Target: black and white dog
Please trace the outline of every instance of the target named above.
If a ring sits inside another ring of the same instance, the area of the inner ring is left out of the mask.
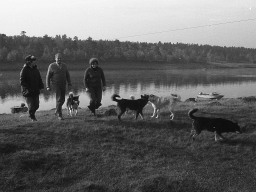
[[[125,113],[127,109],[132,110],[136,112],[135,118],[137,119],[138,115],[140,115],[143,120],[143,112],[142,114],[143,109],[148,102],[149,95],[141,95],[141,98],[139,99],[123,99],[122,100],[119,95],[115,94],[112,95],[112,100],[116,102],[117,102],[117,107],[118,107],[120,111],[118,115],[118,119],[121,120],[121,116]],[[116,99],[119,98],[120,98],[120,99]]]
[[[69,92],[69,96],[66,103],[67,109],[67,114],[71,116],[75,115],[76,116],[78,112],[78,107],[80,102],[79,99],[79,95],[75,96],[73,92]]]

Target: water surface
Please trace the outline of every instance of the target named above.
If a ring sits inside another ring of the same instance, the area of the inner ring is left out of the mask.
[[[133,94],[137,99],[142,94],[155,94],[161,96],[168,96],[172,93],[179,94],[183,100],[194,97],[200,92],[218,92],[222,94],[227,98],[233,98],[247,96],[252,96],[256,95],[256,69],[252,68],[234,69],[185,69],[173,68],[172,65],[164,65],[132,64],[121,66],[116,64],[109,66],[102,66],[105,73],[107,84],[107,89],[103,94],[103,106],[113,105],[117,104],[111,100],[111,94],[116,93],[124,98],[128,98]],[[25,101],[20,92],[19,77],[20,70],[15,71],[8,71],[0,72],[0,113],[11,113],[11,107],[19,105]],[[70,71],[73,87],[73,91],[80,96],[80,107],[84,108],[88,105],[89,99],[83,85],[84,67],[80,70],[76,70]],[[49,110],[55,108],[55,97],[53,93],[43,90],[40,96],[40,106],[39,110]],[[44,83],[45,81],[46,70],[40,70]]]

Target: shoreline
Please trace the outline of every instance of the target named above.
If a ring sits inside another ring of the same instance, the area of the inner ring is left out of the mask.
[[[207,103],[214,103],[218,102],[219,103],[223,102],[227,102],[231,100],[244,101],[245,103],[248,102],[256,102],[256,96],[248,96],[246,97],[228,98],[222,98],[219,100],[214,100],[216,99],[211,100],[207,99],[198,99],[195,102],[196,98],[189,98],[184,101],[182,101],[180,102],[186,104],[189,103],[194,103],[194,105],[199,104],[199,105]],[[98,111],[105,111],[109,109],[112,109],[114,105],[107,105],[109,106],[104,106],[99,108]],[[11,113],[0,113],[0,117],[2,115],[10,115],[19,114],[23,115],[27,113],[28,112],[21,112],[15,113],[9,112]],[[45,113],[50,112],[55,110],[57,108],[53,108],[48,110],[41,109],[43,110],[37,110],[36,114],[37,113]],[[79,110],[83,110],[87,109],[87,107],[83,107],[81,106],[80,105]],[[66,107],[63,107],[63,112],[66,113],[67,109]],[[11,112],[11,107],[10,110]],[[148,103],[147,105],[149,105]],[[63,106],[65,106],[64,104]],[[39,107],[40,109],[40,106]]]
[[[214,100],[206,99],[199,99],[195,101],[196,98],[189,98],[184,101],[179,102],[179,105],[191,106],[192,105],[195,109],[195,106],[207,106],[222,105],[222,103],[226,103],[233,102],[240,103],[241,106],[256,102],[256,96],[247,96],[247,97],[227,98],[223,98],[218,100],[212,99]],[[110,106],[105,106],[101,107],[97,110],[101,115],[106,111],[110,109],[117,109],[117,106],[115,105],[108,105]],[[11,113],[0,113],[0,116],[10,116],[14,115],[19,116],[26,116],[27,112],[23,112],[13,113],[9,112]],[[56,108],[53,108],[49,110],[40,110],[36,111],[36,114],[40,115],[44,115],[48,113],[50,114],[55,111]],[[87,107],[83,107],[79,106],[79,111],[82,112],[88,111]],[[63,113],[66,117],[67,113],[67,108],[65,107],[61,110],[63,110]],[[151,106],[150,104],[147,104],[145,108],[147,112]]]

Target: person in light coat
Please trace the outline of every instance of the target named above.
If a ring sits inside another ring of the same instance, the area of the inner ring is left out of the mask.
[[[59,53],[58,52],[55,56],[55,62],[54,62],[49,65],[46,77],[46,86],[48,91],[54,91],[56,95],[56,108],[55,115],[57,115],[59,120],[63,120],[62,111],[62,105],[63,105],[65,101],[66,85],[67,83],[68,85],[68,89],[71,89],[72,86],[71,81],[70,74],[69,72],[66,64],[62,62],[62,55]]]

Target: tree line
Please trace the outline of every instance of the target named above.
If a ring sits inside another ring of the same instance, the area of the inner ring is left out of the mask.
[[[251,63],[256,63],[256,49],[240,47],[226,47],[194,44],[174,43],[169,42],[165,43],[160,42],[156,43],[136,42],[130,42],[128,41],[122,42],[118,40],[93,40],[90,36],[85,40],[81,40],[76,36],[73,38],[67,37],[67,35],[57,35],[53,37],[46,35],[42,37],[31,37],[27,36],[25,31],[22,31],[20,35],[12,36],[8,36],[4,34],[0,34],[0,62],[3,63],[23,62],[26,55],[31,54],[35,55],[39,60],[47,62],[54,60],[54,55],[58,52],[62,53],[66,60],[71,61],[78,62],[90,59],[92,57],[96,57],[103,61],[119,61],[154,62],[179,63],[196,63],[219,62]]]

